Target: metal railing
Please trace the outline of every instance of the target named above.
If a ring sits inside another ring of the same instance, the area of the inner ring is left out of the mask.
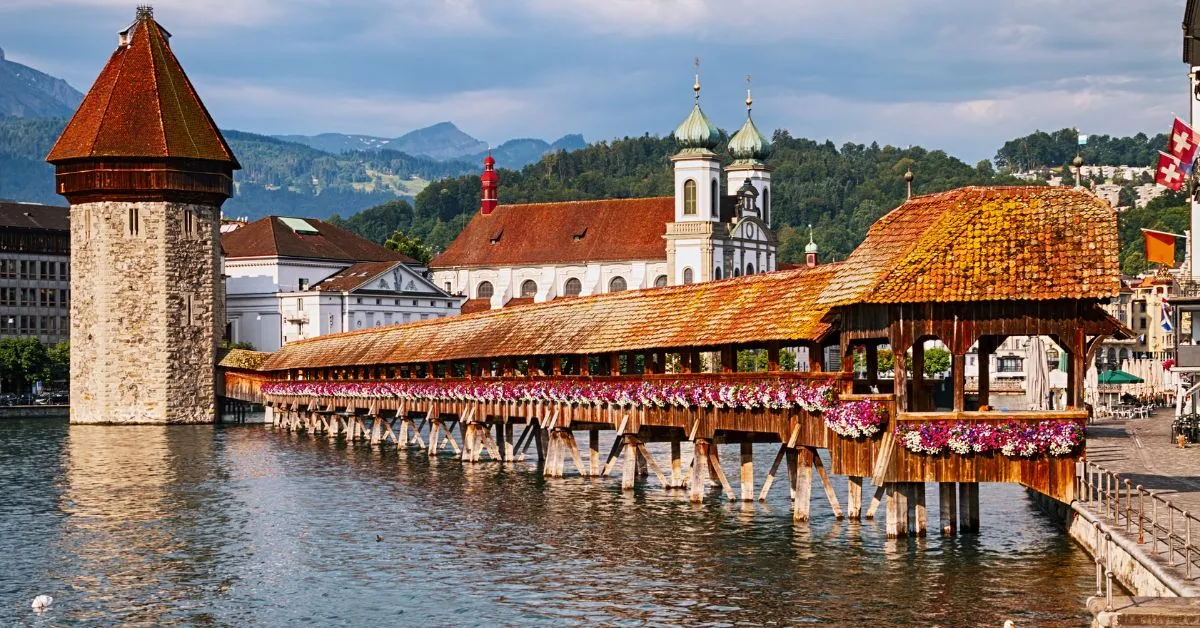
[[[1109,530],[1123,531],[1126,537],[1140,547],[1148,545],[1148,554],[1152,559],[1164,562],[1167,567],[1182,571],[1183,578],[1192,579],[1193,566],[1200,560],[1200,547],[1193,543],[1192,532],[1194,524],[1200,523],[1200,519],[1153,491],[1147,490],[1090,461],[1082,460],[1077,464],[1076,481],[1076,494],[1079,503],[1096,516],[1095,533],[1095,548],[1097,579],[1097,596],[1105,595],[1111,610],[1113,574],[1111,552],[1113,541],[1111,532],[1101,530],[1101,522],[1106,523]]]

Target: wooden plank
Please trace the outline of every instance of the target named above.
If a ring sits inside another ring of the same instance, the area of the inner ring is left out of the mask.
[[[638,452],[646,462],[651,471],[654,473],[664,488],[670,488],[671,484],[664,475],[657,464],[652,457],[644,443],[638,441],[636,444]]]
[[[759,501],[765,501],[767,495],[774,481],[776,472],[788,449],[787,444],[782,444],[779,449],[765,479],[763,487],[759,495]]]
[[[829,478],[820,455],[815,448],[809,448],[813,461],[813,465],[817,471],[836,519],[843,519],[843,513],[840,504],[833,486]]]
[[[672,487],[677,488],[682,487],[684,483],[684,478],[682,470],[681,444],[678,436],[673,434],[671,438],[670,448],[671,462],[671,473]]]
[[[715,443],[708,449],[708,459],[710,471],[718,480],[727,498],[731,501],[735,501],[735,494],[727,478],[724,473],[720,463],[718,449]]]
[[[860,476],[848,476],[848,494],[847,517],[853,520],[859,520],[861,517],[862,495],[862,486],[863,478]]]
[[[708,470],[710,465],[705,462],[708,458],[711,441],[704,439],[693,440],[694,453],[692,461],[689,488],[689,497],[692,502],[702,502],[708,478]]]
[[[563,434],[565,438],[563,443],[570,455],[573,463],[581,476],[586,477],[590,475],[588,467],[583,464],[578,447],[573,431],[567,430]]]
[[[595,428],[589,429],[589,451],[590,475],[593,476],[599,475],[600,467],[599,430]]]
[[[751,442],[743,441],[740,445],[740,477],[741,499],[747,502],[754,500],[753,445]]]
[[[869,507],[865,517],[869,520],[874,519],[877,511],[881,504],[885,494],[885,485],[877,485]]]
[[[810,515],[812,480],[812,475],[814,463],[813,458],[813,450],[806,447],[797,449],[797,467],[795,477],[795,499],[793,503],[793,517],[795,521],[808,522]]]
[[[954,536],[957,532],[957,493],[955,484],[952,482],[941,482],[939,485],[939,516],[941,532],[943,536]]]

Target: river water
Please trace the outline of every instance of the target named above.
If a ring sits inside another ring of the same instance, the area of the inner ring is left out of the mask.
[[[622,494],[618,480],[541,479],[528,470],[487,463],[465,466],[453,459],[429,460],[421,453],[336,444],[259,427],[134,427],[68,426],[65,420],[0,421],[0,625],[184,624],[189,625],[500,625],[586,623],[731,625],[746,624],[1000,625],[1008,618],[1020,625],[1085,625],[1090,619],[1082,604],[1095,585],[1091,560],[1035,510],[1023,490],[1006,484],[981,487],[982,534],[888,542],[882,522],[835,522],[819,487],[814,491],[812,524],[792,524],[786,484],[778,481],[767,504],[728,504],[715,492],[703,505],[691,505],[682,492],[666,493],[656,483]],[[51,610],[37,616],[28,605],[41,592],[56,598]],[[759,484],[777,446],[756,447]],[[735,483],[736,445],[721,451],[727,472]],[[936,490],[930,485],[932,524],[936,527]]]

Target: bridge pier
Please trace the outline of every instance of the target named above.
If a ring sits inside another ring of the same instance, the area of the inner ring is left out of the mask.
[[[955,483],[951,482],[939,482],[939,515],[941,532],[942,536],[952,536],[958,533],[958,518],[957,495]]]
[[[740,476],[739,480],[741,491],[741,500],[744,502],[750,502],[754,501],[755,493],[753,463],[753,443],[748,440],[743,440],[740,444]]]
[[[794,476],[794,486],[793,517],[795,521],[804,522],[809,521],[810,513],[812,484],[813,456],[813,451],[805,446],[796,450],[796,472]]]
[[[694,452],[689,487],[689,500],[696,503],[702,502],[709,478],[709,450],[713,445],[710,439],[698,438],[693,441]]]
[[[959,482],[959,530],[964,533],[978,533],[980,529],[979,502],[978,482]]]
[[[861,517],[862,495],[862,484],[863,478],[860,476],[848,476],[847,503],[847,518],[858,521]]]

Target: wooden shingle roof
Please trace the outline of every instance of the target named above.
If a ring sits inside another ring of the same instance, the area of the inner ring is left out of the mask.
[[[240,167],[228,145],[201,101],[169,45],[169,34],[145,11],[139,10],[139,18],[122,36],[122,43],[112,55],[47,157],[52,164],[81,159],[112,158],[178,158],[228,163],[235,169]]]
[[[509,356],[590,354],[733,344],[777,340],[786,343],[821,339],[831,330],[824,317],[828,310],[812,304],[839,265],[830,265],[749,276],[699,284],[563,299],[399,325],[324,336],[290,343],[271,356],[262,370],[278,370],[376,364],[396,364]]]
[[[854,303],[898,303],[1003,300],[1098,299],[1116,296],[1120,289],[1116,216],[1110,205],[1087,191],[1062,187],[1032,186],[1024,187],[969,187],[911,199],[878,221],[817,300],[826,307]]]

